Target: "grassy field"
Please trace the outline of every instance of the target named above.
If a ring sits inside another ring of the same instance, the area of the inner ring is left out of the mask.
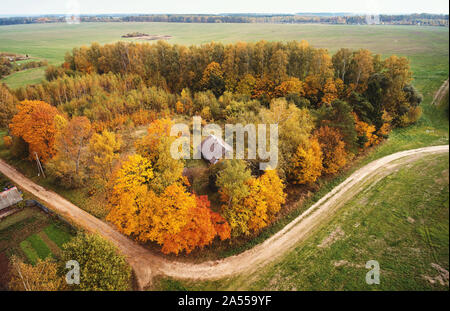
[[[9,86],[10,88],[15,89],[20,87],[26,84],[37,84],[43,82],[45,79],[45,71],[46,67],[41,67],[37,68],[34,68],[21,71],[12,74],[2,79],[1,81]]]
[[[167,23],[83,23],[79,25],[57,24],[44,24],[0,26],[0,51],[17,53],[48,60],[50,64],[60,64],[64,59],[65,53],[75,47],[97,42],[102,44],[120,41],[130,41],[134,39],[121,39],[122,34],[138,31],[152,34],[171,35],[169,42],[186,45],[207,43],[212,41],[228,43],[239,41],[280,40],[284,41],[295,40],[306,40],[315,47],[326,48],[333,52],[342,47],[357,49],[362,48],[368,48],[374,52],[387,55],[394,54],[409,56],[412,62],[416,80],[435,78],[440,81],[448,76],[448,28],[438,27],[343,25],[329,25],[313,24],[297,25],[265,24],[189,24]],[[43,69],[37,70],[32,69],[12,75],[4,80],[12,87],[17,87],[24,84],[35,83],[43,79]]]
[[[350,290],[448,290],[449,248],[449,170],[448,155],[428,157],[408,165],[397,172],[380,181],[368,191],[363,191],[340,209],[328,223],[324,223],[313,235],[280,260],[264,268],[250,277],[246,275],[228,279],[210,282],[194,282],[163,279],[158,282],[158,289],[165,290]],[[368,285],[365,281],[365,275],[369,270],[364,267],[368,260],[378,260],[381,269],[379,285]]]

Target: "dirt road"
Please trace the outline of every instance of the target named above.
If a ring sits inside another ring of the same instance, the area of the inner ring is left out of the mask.
[[[60,196],[41,187],[25,177],[0,159],[0,172],[17,184],[25,191],[29,192],[38,198],[56,212],[70,219],[90,232],[96,232],[115,243],[127,257],[136,274],[139,286],[142,288],[151,283],[153,277],[157,275],[164,275],[176,278],[196,279],[201,280],[222,278],[244,272],[252,272],[265,264],[278,258],[308,236],[325,220],[329,218],[335,211],[356,194],[386,176],[399,167],[426,155],[432,154],[449,153],[449,145],[429,147],[399,152],[369,163],[354,173],[315,204],[280,231],[264,242],[247,251],[237,255],[220,260],[210,261],[199,264],[177,262],[168,260],[142,247],[133,241],[119,233],[109,225],[77,207]]]

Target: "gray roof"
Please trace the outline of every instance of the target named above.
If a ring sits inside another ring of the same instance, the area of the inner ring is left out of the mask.
[[[203,152],[202,148],[203,148],[204,143],[208,141],[213,140],[213,144],[210,146],[214,146],[214,151],[216,147],[218,147],[222,148],[222,155],[226,154],[228,152],[233,152],[233,148],[228,144],[220,137],[213,135],[209,135],[208,137],[203,140],[199,147],[201,153],[210,163],[215,164],[219,159],[214,158],[208,159]]]
[[[0,193],[0,210],[4,209],[18,203],[19,202],[23,200],[21,195],[17,188],[15,187]]]

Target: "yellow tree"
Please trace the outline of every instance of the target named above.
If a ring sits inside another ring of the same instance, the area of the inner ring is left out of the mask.
[[[360,120],[359,120],[358,116],[354,113],[353,113],[355,120],[355,126],[360,144],[360,146],[366,148],[376,144],[379,140],[379,137],[375,134],[376,130],[376,127]]]
[[[188,253],[198,246],[201,247],[210,243],[218,232],[216,218],[209,210],[199,210],[195,196],[186,191],[185,187],[178,183],[167,186],[159,195],[152,190],[155,177],[152,163],[147,159],[137,154],[129,157],[115,175],[113,188],[110,200],[110,212],[106,218],[125,234],[131,235],[143,242],[154,241],[163,246],[163,252],[168,252],[178,253],[185,249]],[[226,235],[220,235],[225,239]]]
[[[323,168],[322,162],[323,160],[323,155],[319,143],[316,139],[312,138],[309,143],[307,147],[299,146],[295,155],[293,158],[293,168],[291,174],[291,179],[297,184],[311,184],[315,182],[317,178],[321,176]]]
[[[159,119],[152,122],[149,126],[147,130],[147,135],[142,138],[136,142],[135,146],[138,153],[143,156],[147,158],[154,163],[155,163],[158,156],[157,148],[160,144],[162,137],[170,137],[170,133],[173,122],[169,119]]]
[[[92,177],[100,181],[107,182],[109,178],[113,171],[114,163],[119,157],[119,153],[122,143],[120,138],[117,134],[105,130],[100,134],[96,133],[91,136],[88,147],[91,158],[90,168],[92,172],[93,176]]]
[[[78,174],[80,167],[80,161],[82,157],[82,152],[85,146],[91,135],[91,123],[87,117],[81,116],[83,117],[73,117],[67,124],[67,125],[58,132],[56,142],[56,147],[58,154],[67,160],[71,160],[75,162],[75,173]]]
[[[7,128],[11,120],[16,112],[17,99],[12,94],[8,88],[7,86],[2,83],[0,83],[0,128]]]
[[[367,89],[367,85],[369,78],[374,71],[374,59],[372,54],[369,50],[365,49],[361,49],[354,53],[352,58],[351,67],[352,76],[353,80],[351,81],[355,84],[357,92],[363,92]]]
[[[212,212],[210,209],[210,203],[207,196],[197,196],[196,201],[197,205],[189,210],[188,215],[187,223],[178,234],[166,234],[162,250],[165,253],[173,253],[178,254],[179,252],[185,250],[188,254],[197,247],[203,248],[206,245],[210,244],[217,235],[223,240],[230,238],[230,227],[224,218],[217,213]]]
[[[47,167],[51,174],[61,182],[64,187],[76,187],[82,184],[86,175],[84,167],[80,169],[80,165],[85,162],[85,146],[91,134],[91,122],[85,117],[75,117],[68,121],[62,116],[58,115],[55,119],[57,131],[55,146],[57,153],[55,157],[48,162]]]
[[[160,244],[164,243],[167,235],[178,234],[184,227],[188,220],[188,211],[196,206],[196,201],[194,196],[187,192],[185,188],[179,184],[173,184],[166,188],[160,196],[149,196],[153,199],[148,202],[141,211],[139,216],[140,224],[139,240],[144,241],[155,241]]]
[[[265,174],[258,178],[254,178],[242,173],[223,173],[219,175],[218,185],[221,187],[222,200],[228,204],[222,206],[222,210],[225,217],[229,223],[231,230],[233,236],[246,235],[258,232],[272,222],[285,200],[286,196],[284,193],[284,185],[275,170],[268,170]],[[239,182],[233,184],[231,176],[238,176]],[[231,195],[226,195],[231,192],[229,188],[234,188],[235,195],[231,199]],[[224,175],[231,177],[224,181]],[[229,185],[227,189],[226,185]]]
[[[298,146],[307,142],[314,126],[314,120],[308,109],[300,109],[292,104],[288,104],[285,99],[278,98],[272,101],[270,105],[270,109],[262,109],[260,115],[262,122],[268,124],[278,124],[279,140],[279,149],[278,172],[282,178],[285,178],[292,167],[291,157],[295,154]]]
[[[323,86],[327,79],[331,78],[334,76],[332,59],[330,55],[326,49],[315,49],[311,62],[310,67],[310,75],[314,75],[317,76],[319,83]]]
[[[278,84],[282,81],[286,79],[287,75],[288,56],[286,52],[281,49],[279,49],[275,52],[274,52],[270,60],[269,71],[271,80],[276,84]]]
[[[337,98],[338,100],[338,90],[336,86],[335,82],[332,78],[328,78],[323,88],[323,95],[321,100],[322,104],[324,104],[331,105]]]
[[[11,279],[9,284],[10,290],[15,291],[58,291],[66,289],[67,287],[64,277],[59,275],[57,263],[48,258],[43,261],[39,259],[37,263],[33,266],[25,263],[16,257],[14,255],[11,259]]]
[[[201,87],[205,90],[211,90],[216,97],[222,95],[225,90],[225,83],[222,70],[220,64],[215,62],[211,62],[204,71],[202,78],[200,82]]]
[[[156,151],[158,154],[158,156],[153,163],[155,177],[151,185],[150,184],[152,190],[159,194],[159,193],[163,192],[165,188],[174,183],[180,182],[182,178],[182,174],[184,167],[184,163],[180,160],[173,158],[170,151],[171,146],[175,138],[173,137],[161,137],[160,144],[156,147]]]
[[[120,169],[115,173],[111,196],[110,197],[110,212],[106,219],[116,225],[119,230],[125,234],[129,235],[133,234],[140,235],[139,217],[144,207],[151,203],[149,200],[152,200],[157,196],[153,193],[148,191],[148,185],[154,177],[152,165],[150,161],[139,155],[132,155],[125,161]]]
[[[400,108],[407,102],[406,98],[406,94],[404,90],[407,85],[411,82],[412,78],[412,74],[410,70],[409,61],[406,57],[400,57],[393,55],[384,61],[384,70],[383,72],[389,81],[389,85],[386,91],[384,100],[386,103],[386,110],[390,113],[395,117],[397,117],[399,113]]]
[[[286,195],[284,192],[284,184],[278,176],[275,170],[269,170],[263,175],[256,179],[253,178],[248,181],[250,193],[244,200],[244,206],[250,210],[250,215],[248,223],[248,229],[251,231],[256,233],[273,222],[283,203],[285,203]]]
[[[244,95],[252,96],[256,87],[257,82],[256,78],[252,75],[250,74],[246,74],[239,82],[236,88],[236,93]]]
[[[297,78],[294,77],[284,81],[275,89],[275,95],[278,97],[285,97],[290,94],[296,94],[302,97],[305,95],[304,87],[304,83]]]
[[[351,50],[346,48],[342,48],[339,50],[333,55],[332,60],[336,75],[343,81],[345,82],[346,80],[346,75],[349,70],[349,69],[353,54]]]

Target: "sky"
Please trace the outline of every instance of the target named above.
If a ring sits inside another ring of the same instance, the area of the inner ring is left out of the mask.
[[[338,0],[244,0],[125,0],[5,0],[0,0],[0,16],[7,15],[32,15],[55,14],[65,14],[79,7],[80,14],[101,14],[124,13],[155,14],[163,13],[194,14],[244,13],[274,13],[329,12],[396,14],[413,13],[432,13],[449,14],[449,0]]]

